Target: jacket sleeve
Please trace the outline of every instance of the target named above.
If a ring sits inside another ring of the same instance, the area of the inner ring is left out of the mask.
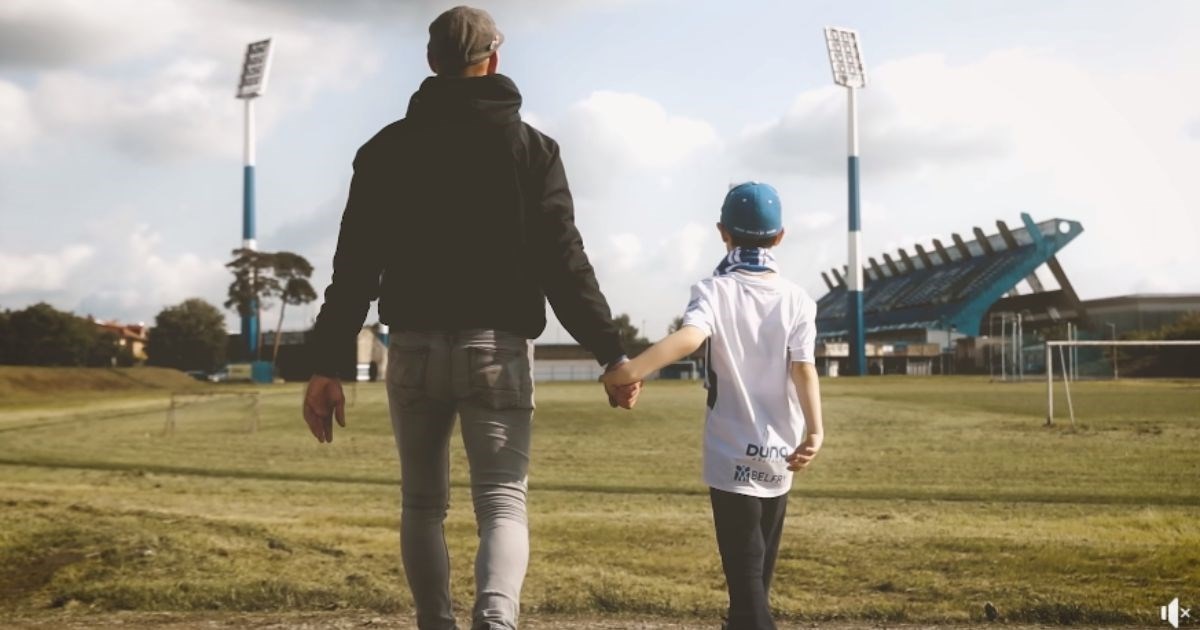
[[[607,365],[624,354],[619,332],[613,321],[609,306],[601,291],[593,269],[585,253],[582,238],[575,224],[573,202],[557,145],[552,139],[545,138],[544,182],[537,217],[537,243],[543,288],[558,319],[575,339],[591,352],[602,365]]]
[[[311,368],[315,374],[346,379],[355,378],[356,340],[364,322],[371,301],[378,298],[383,255],[382,247],[376,236],[383,230],[378,221],[378,195],[375,190],[371,171],[360,149],[354,163],[354,174],[342,219],[333,264],[332,280],[324,292],[324,302],[307,342]]]

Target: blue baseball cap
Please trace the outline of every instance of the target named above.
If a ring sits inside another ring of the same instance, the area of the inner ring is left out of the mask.
[[[782,229],[781,202],[777,192],[772,186],[759,182],[746,182],[733,187],[729,190],[722,205],[720,223],[733,235],[752,238],[762,238],[776,236]]]

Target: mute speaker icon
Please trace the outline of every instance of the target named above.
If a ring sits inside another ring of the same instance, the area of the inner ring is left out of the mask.
[[[1173,628],[1178,629],[1180,619],[1190,619],[1190,609],[1180,609],[1179,600],[1176,596],[1169,604],[1160,607],[1160,619],[1170,624]]]

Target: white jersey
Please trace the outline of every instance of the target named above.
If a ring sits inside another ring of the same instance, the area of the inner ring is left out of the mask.
[[[788,493],[793,479],[785,460],[804,440],[805,424],[797,393],[790,379],[791,362],[813,363],[816,332],[816,303],[801,287],[774,273],[735,272],[702,280],[694,285],[682,325],[697,327],[709,336],[706,385],[708,390],[704,460],[704,481],[713,488],[758,497],[773,497]]]

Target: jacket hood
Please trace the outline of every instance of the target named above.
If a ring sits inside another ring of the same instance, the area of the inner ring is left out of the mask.
[[[506,76],[497,74],[480,77],[454,77],[432,76],[425,79],[416,93],[411,97],[407,117],[435,119],[458,122],[480,122],[499,125],[520,121],[519,109],[523,100],[514,82]]]

